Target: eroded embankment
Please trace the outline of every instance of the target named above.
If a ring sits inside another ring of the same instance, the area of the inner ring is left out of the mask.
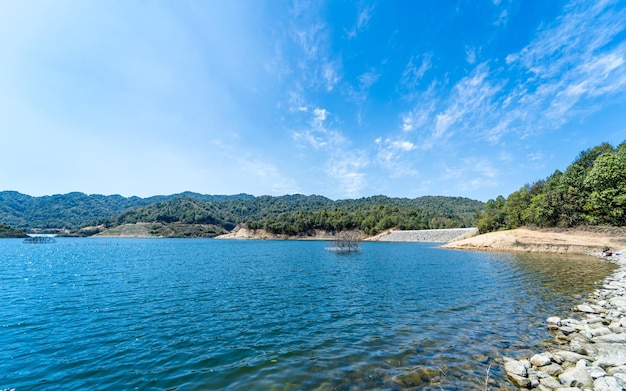
[[[469,250],[515,252],[574,254],[582,254],[599,253],[605,248],[621,248],[626,247],[626,229],[619,227],[586,227],[571,229],[535,229],[521,228],[505,231],[494,232],[476,236],[444,245],[444,248]]]

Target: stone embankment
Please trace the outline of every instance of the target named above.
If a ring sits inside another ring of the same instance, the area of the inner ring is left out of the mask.
[[[456,229],[444,229],[422,230],[413,230],[391,231],[382,235],[380,235],[370,239],[371,241],[392,242],[449,242],[468,238],[478,234],[478,228],[458,228]]]
[[[604,286],[593,293],[588,304],[581,304],[574,308],[575,317],[567,318],[551,317],[547,319],[547,327],[553,331],[557,348],[520,360],[504,358],[504,368],[507,375],[512,382],[523,389],[535,389],[543,391],[557,390],[562,391],[626,391],[626,253],[606,258],[620,267],[604,281]]]

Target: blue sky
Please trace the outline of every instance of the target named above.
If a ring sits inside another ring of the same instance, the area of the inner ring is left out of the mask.
[[[192,191],[208,194],[250,193],[254,195],[319,194],[333,199],[356,198],[380,194],[413,198],[425,195],[463,196],[485,201],[566,168],[581,151],[606,141],[616,145],[626,139],[626,1],[519,1],[515,0],[453,1],[182,1],[0,1],[0,188],[38,196],[78,191],[90,194],[153,195]]]

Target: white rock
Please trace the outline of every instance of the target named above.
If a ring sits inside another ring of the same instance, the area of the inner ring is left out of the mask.
[[[537,370],[547,374],[548,375],[553,376],[557,376],[563,373],[563,368],[559,365],[555,363],[553,363],[542,367],[538,367]]]
[[[530,379],[524,376],[517,375],[512,373],[507,373],[507,375],[512,382],[518,386],[524,388],[526,388],[530,387],[531,383]]]
[[[613,375],[619,382],[623,383],[621,384],[622,386],[626,385],[626,374],[624,373],[616,373]]]
[[[587,370],[590,375],[593,378],[591,379],[596,379],[607,375],[605,370],[598,366],[592,366],[587,369]]]
[[[599,391],[623,391],[623,387],[619,384],[618,380],[614,377],[608,376],[607,376],[596,379],[594,382],[594,390]]]
[[[586,313],[591,313],[593,314],[597,312],[590,306],[586,304],[581,304],[576,307],[578,311]]]
[[[580,354],[569,351],[562,350],[554,353],[553,356],[554,357],[556,362],[558,362],[555,357],[560,357],[565,361],[573,363],[575,363],[582,359],[586,359],[587,357]]]
[[[561,386],[560,382],[555,379],[551,377],[547,377],[547,378],[540,379],[540,384],[541,384],[552,389],[555,389],[561,387]]]
[[[548,317],[546,321],[548,325],[552,325],[559,326],[561,325],[561,318],[556,316],[551,316],[553,317]]]
[[[546,352],[547,353],[537,354],[530,358],[530,363],[535,366],[540,367],[545,366],[551,363],[552,359],[550,354]]]
[[[591,333],[592,337],[594,337],[606,335],[613,334],[611,330],[609,328],[605,327],[600,327],[598,328],[593,328],[591,329]]]
[[[568,335],[573,333],[577,331],[576,330],[574,327],[568,326],[562,326],[558,328],[563,334]]]
[[[509,375],[515,375],[523,377],[525,377],[529,374],[527,372],[527,368],[524,364],[524,362],[515,360],[511,360],[511,361],[506,362],[504,366],[505,372]]]
[[[584,369],[578,368],[571,368],[559,375],[559,379],[564,386],[574,387],[593,387],[594,382],[590,375]]]
[[[604,335],[593,338],[593,341],[597,343],[600,342],[613,343],[617,343],[622,344],[626,343],[626,334],[615,334],[611,333],[613,334]]]

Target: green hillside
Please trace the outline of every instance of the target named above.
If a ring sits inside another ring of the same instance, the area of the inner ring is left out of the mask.
[[[241,223],[252,229],[264,229],[275,234],[306,235],[317,229],[329,231],[339,231],[351,229],[359,229],[368,234],[372,235],[388,228],[411,229],[425,229],[467,227],[472,226],[473,219],[483,208],[483,202],[457,197],[424,197],[413,199],[392,198],[380,196],[351,200],[334,201],[320,196],[289,195],[280,197],[263,196],[244,200],[227,201],[218,203],[207,203],[185,197],[155,204],[123,213],[106,223],[112,227],[130,223],[193,224],[206,224],[221,227],[228,231]]]
[[[21,230],[20,229],[14,228],[3,223],[0,223],[0,238],[23,238],[28,236]]]
[[[34,197],[13,191],[1,191],[0,196],[0,221],[12,226],[23,229],[40,228],[63,228],[74,230],[87,225],[94,225],[130,209],[136,208],[182,197],[194,199],[205,202],[222,202],[228,200],[240,200],[252,198],[251,195],[242,194],[230,196],[221,196],[205,195],[189,192],[165,196],[155,196],[147,198],[133,197],[125,197],[118,195],[92,195],[76,192],[60,195]]]
[[[477,223],[481,232],[509,229],[525,226],[550,227],[572,227],[582,225],[597,225],[626,226],[626,140],[617,147],[605,143],[581,152],[572,164],[563,172],[557,170],[546,179],[527,184],[506,198],[500,196],[494,200],[489,200]]]

